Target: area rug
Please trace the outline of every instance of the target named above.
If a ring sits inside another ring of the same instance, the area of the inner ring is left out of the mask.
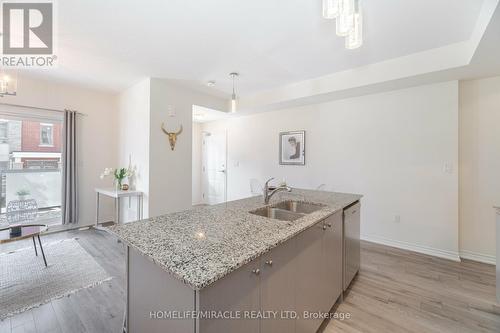
[[[54,299],[69,295],[79,290],[97,285],[112,278],[109,275],[78,242],[77,239],[67,239],[55,242],[44,244],[42,237],[42,242],[48,264],[46,268],[37,243],[39,257],[35,257],[34,247],[23,248],[12,252],[0,253],[0,319],[22,312],[49,302]]]

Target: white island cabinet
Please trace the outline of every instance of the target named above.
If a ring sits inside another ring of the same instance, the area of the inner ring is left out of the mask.
[[[315,332],[323,322],[324,314],[328,313],[342,293],[342,209],[313,225],[302,232],[201,290],[193,290],[163,270],[133,249],[128,249],[128,332],[220,333],[225,332],[252,333],[287,333],[291,332],[302,333]],[[191,312],[199,314],[208,314],[216,318],[186,318]],[[180,318],[167,318],[174,315]]]
[[[234,333],[312,333],[319,329],[359,268],[359,212],[361,195],[299,189],[293,189],[294,195],[291,199],[286,192],[282,198],[279,192],[269,204],[263,204],[261,197],[252,197],[212,206],[196,208],[131,223],[116,225],[106,229],[127,244],[127,304],[124,325],[126,333]],[[346,266],[350,268],[345,279]]]

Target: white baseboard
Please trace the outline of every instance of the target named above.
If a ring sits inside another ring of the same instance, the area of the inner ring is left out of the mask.
[[[488,264],[496,265],[496,256],[483,254],[480,253],[463,250],[461,251],[460,252],[460,256],[461,258],[475,261]]]
[[[407,250],[428,255],[446,259],[454,261],[459,262],[461,261],[460,257],[459,252],[440,249],[420,245],[406,242],[402,241],[394,240],[372,235],[361,235],[361,239],[366,241]]]

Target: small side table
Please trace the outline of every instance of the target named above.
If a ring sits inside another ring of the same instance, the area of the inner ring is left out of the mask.
[[[48,230],[48,226],[44,224],[18,224],[16,225],[11,225],[7,227],[0,228],[0,244],[10,242],[27,238],[32,238],[35,252],[35,255],[38,256],[37,248],[35,240],[37,236],[39,245],[42,255],[45,266],[47,268],[47,263],[45,255],[42,244],[40,238],[40,233]],[[16,229],[16,228],[20,230],[20,232],[16,234],[12,234],[12,229]]]
[[[124,197],[128,197],[129,198],[133,197],[137,197],[137,219],[139,220],[143,218],[143,192],[139,191],[131,190],[124,191],[111,188],[95,188],[96,196],[96,219],[95,226],[97,227],[99,222],[100,202],[100,196],[102,195],[110,197],[114,199],[115,207],[115,223],[120,223],[120,199]]]

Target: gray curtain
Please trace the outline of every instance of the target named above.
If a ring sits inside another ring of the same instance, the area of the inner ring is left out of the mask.
[[[77,137],[76,133],[77,111],[65,110],[64,117],[63,134],[62,179],[62,224],[78,223],[77,187],[77,147],[76,143]]]

